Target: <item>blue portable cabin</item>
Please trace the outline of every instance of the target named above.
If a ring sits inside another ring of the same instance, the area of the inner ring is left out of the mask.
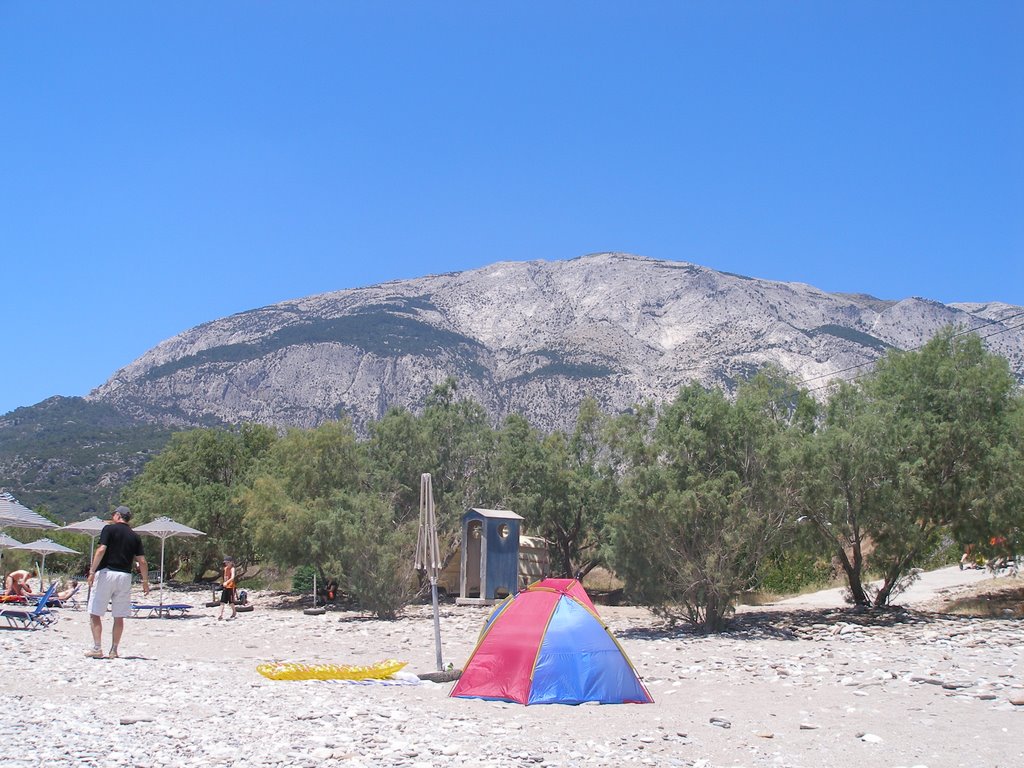
[[[460,567],[460,602],[486,603],[518,592],[519,578],[519,542],[522,517],[510,511],[471,508],[462,517],[462,541]]]

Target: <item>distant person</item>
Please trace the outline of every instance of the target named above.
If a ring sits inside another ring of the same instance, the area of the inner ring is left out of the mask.
[[[993,554],[987,563],[989,570],[997,570],[1008,567],[1009,563],[1008,544],[1008,539],[1004,536],[999,535],[991,537],[990,544]]]
[[[29,584],[29,580],[32,575],[30,571],[24,570],[16,570],[8,574],[5,584],[5,595],[13,597],[21,597],[32,596],[34,593]]]
[[[222,589],[220,601],[220,613],[217,620],[223,620],[224,606],[230,603],[231,609],[231,615],[228,620],[236,618],[237,614],[235,594],[236,586],[236,568],[233,558],[229,556],[225,558],[223,562]]]
[[[141,575],[144,595],[149,593],[148,568],[144,555],[141,538],[128,524],[132,516],[131,510],[125,506],[119,506],[114,511],[111,522],[102,529],[98,546],[94,554],[87,581],[91,589],[88,608],[94,647],[84,655],[91,658],[103,658],[102,645],[102,618],[109,602],[113,618],[112,643],[108,657],[117,659],[119,644],[123,633],[124,619],[131,614],[131,586],[133,565],[137,565]]]
[[[966,568],[972,568],[976,567],[974,560],[974,551],[975,547],[974,544],[968,544],[965,548],[959,563],[960,570],[964,570]]]

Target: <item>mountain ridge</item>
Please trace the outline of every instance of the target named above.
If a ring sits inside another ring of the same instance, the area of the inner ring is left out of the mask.
[[[294,299],[203,323],[157,345],[87,396],[87,400],[107,402],[138,418],[178,427],[244,421],[307,427],[347,415],[360,430],[394,406],[417,409],[436,384],[454,375],[462,392],[480,401],[496,419],[518,411],[542,428],[566,428],[583,396],[593,395],[605,409],[619,411],[645,399],[664,400],[690,380],[728,389],[764,365],[774,364],[801,380],[826,381],[839,372],[871,363],[889,348],[915,348],[948,323],[977,327],[1022,310],[998,302],[946,304],[919,297],[891,301],[860,294],[831,294],[807,284],[767,280],[722,272],[688,262],[659,260],[625,253],[597,253],[562,261],[505,261],[470,270],[399,280]],[[1018,379],[1024,379],[1024,337],[1011,331],[989,342],[993,350],[1007,357]]]

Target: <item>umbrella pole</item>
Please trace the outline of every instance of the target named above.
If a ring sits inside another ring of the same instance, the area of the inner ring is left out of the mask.
[[[91,571],[94,551],[95,536],[90,536],[90,552],[87,570],[87,574]],[[87,580],[87,606],[91,596],[91,590],[92,584]]]
[[[437,586],[437,578],[431,575],[431,584],[433,611],[436,657],[437,671],[443,671],[439,615],[438,593]]]
[[[166,539],[165,537],[161,539],[161,554],[160,577],[160,613],[162,616],[162,608],[164,601],[164,584],[165,580],[164,561],[164,551]]]

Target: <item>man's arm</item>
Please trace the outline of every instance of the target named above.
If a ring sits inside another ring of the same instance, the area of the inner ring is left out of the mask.
[[[99,564],[102,560],[107,548],[105,544],[100,544],[95,551],[88,575],[87,584],[91,587],[93,584],[94,577]]]
[[[148,573],[148,566],[145,557],[141,555],[135,557],[135,563],[140,572],[142,580],[142,586],[144,595],[148,595],[149,590]]]

